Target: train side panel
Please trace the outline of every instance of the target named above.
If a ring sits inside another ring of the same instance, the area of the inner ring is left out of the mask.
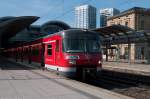
[[[45,67],[49,69],[55,70],[59,70],[60,60],[61,60],[60,53],[60,49],[61,45],[60,47],[61,43],[60,45],[61,41],[61,36],[59,35],[54,35],[54,36],[44,39],[45,49],[45,55],[44,53],[45,59]]]
[[[38,44],[31,45],[31,63],[36,65],[41,66],[42,60],[42,44],[40,43]]]

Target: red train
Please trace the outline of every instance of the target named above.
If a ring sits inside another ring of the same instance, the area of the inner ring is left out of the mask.
[[[42,66],[48,69],[56,70],[56,71],[64,73],[71,76],[76,75],[80,75],[86,73],[91,73],[96,75],[97,71],[101,70],[102,62],[102,57],[101,50],[100,45],[101,47],[99,35],[91,31],[76,29],[69,29],[71,30],[66,30],[56,33],[38,39],[24,44],[21,46],[4,50],[4,54],[11,58],[15,59],[18,62],[22,62],[30,64],[34,64]]]

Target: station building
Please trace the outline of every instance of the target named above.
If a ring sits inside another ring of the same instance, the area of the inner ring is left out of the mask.
[[[108,18],[107,21],[107,26],[118,25],[123,25],[127,27],[131,28],[139,32],[143,32],[146,31],[146,32],[150,30],[150,9],[138,7],[133,7],[133,8],[126,10],[119,14]],[[136,62],[149,63],[150,55],[149,56],[150,51],[149,44],[150,46],[150,42],[146,42],[140,41],[142,42],[135,43],[131,43],[129,48],[128,44],[123,44],[113,45],[110,46],[114,47],[118,47],[119,50],[120,48],[120,54],[119,56],[122,61],[124,61],[128,60],[129,53],[128,53],[130,49],[131,62]],[[114,58],[116,53],[115,49],[110,49],[109,52],[109,59],[113,61],[116,59]]]

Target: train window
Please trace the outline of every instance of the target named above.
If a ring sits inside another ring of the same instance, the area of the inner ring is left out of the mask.
[[[48,55],[52,55],[52,45],[50,44],[48,45],[47,46],[47,53]]]
[[[34,56],[38,56],[39,54],[39,49],[37,48],[33,48],[32,51],[32,55]]]
[[[64,39],[63,44],[63,50],[66,52],[89,52],[94,53],[92,52],[96,53],[94,52],[100,52],[101,51],[100,44],[98,40],[93,40],[87,39],[89,40],[84,39],[86,40],[82,39]]]
[[[83,39],[64,39],[63,48],[64,51],[67,52],[85,52],[85,43]]]
[[[98,41],[94,40],[88,40],[86,41],[87,45],[87,48],[88,52],[100,52],[101,51],[100,44]]]
[[[56,52],[59,52],[59,40],[56,40]]]

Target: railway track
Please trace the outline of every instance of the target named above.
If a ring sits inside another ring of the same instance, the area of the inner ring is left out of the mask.
[[[150,99],[150,77],[143,76],[130,74],[116,72],[108,71],[104,71],[106,70],[102,71],[102,74],[95,79],[89,79],[85,81],[86,83],[91,84],[95,86],[104,88],[121,94],[136,98],[137,99]]]

